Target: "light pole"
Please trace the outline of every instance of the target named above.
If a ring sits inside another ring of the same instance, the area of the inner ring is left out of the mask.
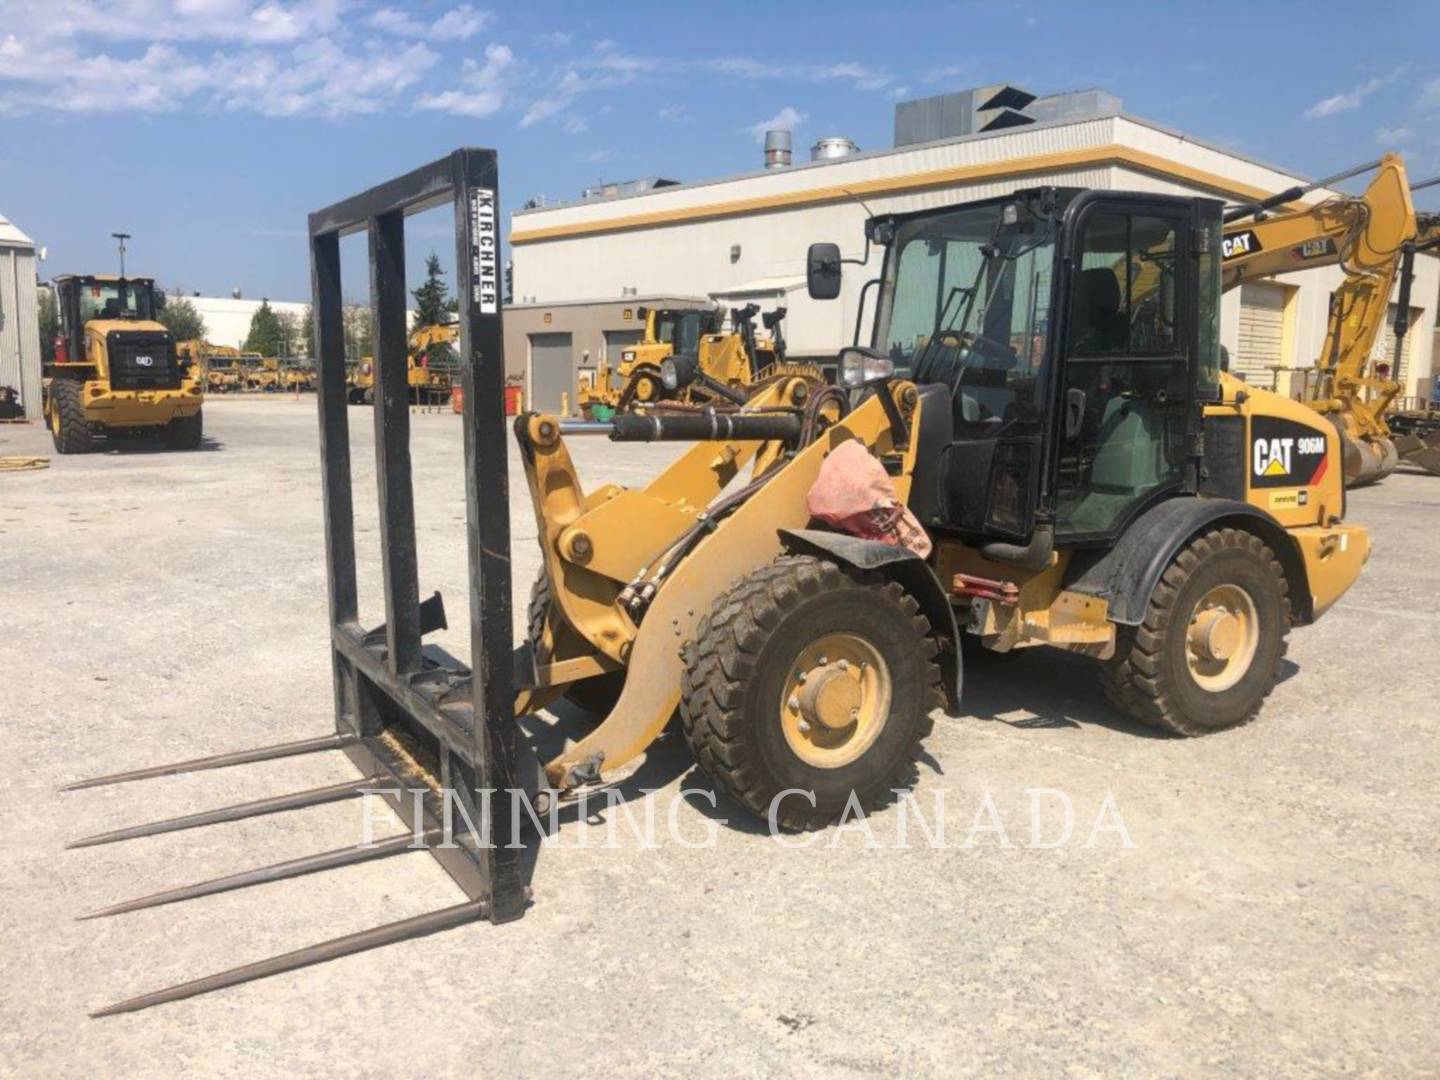
[[[125,241],[131,238],[131,234],[120,232],[115,232],[111,234],[113,238],[117,239],[120,259],[120,278],[123,280],[125,276],[125,269],[124,262],[126,250]]]

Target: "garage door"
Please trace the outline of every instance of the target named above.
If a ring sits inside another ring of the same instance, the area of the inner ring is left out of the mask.
[[[1283,364],[1282,347],[1286,291],[1281,286],[1265,283],[1242,285],[1240,299],[1240,317],[1238,351],[1231,365],[1232,372],[1243,377],[1252,384],[1269,388],[1274,375],[1269,366]]]
[[[604,331],[605,360],[612,366],[618,365],[621,359],[620,355],[623,349],[638,343],[643,339],[643,331],[638,329]]]
[[[571,406],[575,404],[574,374],[572,350],[572,336],[567,333],[530,334],[529,407],[538,411],[559,412],[562,402],[562,395],[568,394]]]
[[[1378,335],[1372,347],[1371,358],[1393,365],[1395,356],[1395,322],[1398,311],[1398,305],[1390,304],[1387,311],[1386,324],[1382,335]],[[1413,339],[1421,312],[1419,308],[1411,308],[1409,327],[1403,342],[1398,373],[1392,372],[1392,376],[1404,386],[1409,376]]]

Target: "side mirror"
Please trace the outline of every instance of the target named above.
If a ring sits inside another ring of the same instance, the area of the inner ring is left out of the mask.
[[[839,246],[833,243],[817,243],[810,245],[807,254],[807,291],[812,300],[832,300],[839,296],[841,284],[841,256]]]
[[[155,306],[157,311],[161,311],[165,310],[167,301],[165,292],[162,290],[157,290],[155,294]]]

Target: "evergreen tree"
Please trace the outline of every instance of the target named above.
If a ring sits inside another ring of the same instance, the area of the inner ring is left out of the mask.
[[[312,306],[307,304],[300,328],[300,347],[303,351],[303,355],[312,358],[316,358],[316,353],[314,329],[314,315]]]
[[[350,305],[345,308],[343,314],[343,323],[346,347],[345,355],[348,360],[358,360],[367,356],[373,357],[373,338],[370,308],[360,305]]]
[[[165,308],[158,313],[158,319],[174,336],[177,341],[204,340],[207,331],[204,319],[195,306],[187,297],[179,296],[168,300]]]
[[[294,356],[301,345],[300,326],[299,317],[292,312],[287,311],[276,314],[281,334],[282,355],[288,357]]]
[[[283,350],[283,329],[275,312],[270,307],[267,299],[262,299],[261,307],[253,315],[248,334],[243,347],[244,351],[255,352],[265,357],[275,357],[280,355]]]
[[[449,317],[457,311],[457,301],[448,295],[448,288],[444,280],[445,273],[436,254],[432,252],[426,260],[426,281],[412,292],[416,305],[415,327],[445,323],[451,321]]]
[[[54,290],[41,284],[38,288],[38,318],[42,360],[42,364],[51,364],[54,360],[54,340],[60,329],[57,303]]]

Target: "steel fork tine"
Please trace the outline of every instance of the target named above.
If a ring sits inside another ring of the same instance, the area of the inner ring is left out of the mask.
[[[159,777],[220,768],[327,750],[342,749],[360,741],[358,735],[338,734],[209,756],[171,764],[134,770],[78,781],[62,787],[59,791],[72,791]]]
[[[414,850],[422,850],[442,834],[438,829],[431,829],[417,836],[411,833],[399,834],[371,844],[346,847],[231,874],[191,885],[173,888],[109,906],[77,917],[77,921],[81,921],[127,913],[246,887],[379,859]]]
[[[368,777],[332,785],[253,801],[120,829],[87,837],[67,843],[67,849],[81,848],[176,831],[222,822],[227,822],[274,812],[302,808],[359,796],[367,789],[384,782],[384,777]]]
[[[437,932],[483,918],[488,914],[488,902],[476,900],[345,936],[116,1003],[91,1013],[92,1018],[136,1011],[309,966],[373,948]]]

